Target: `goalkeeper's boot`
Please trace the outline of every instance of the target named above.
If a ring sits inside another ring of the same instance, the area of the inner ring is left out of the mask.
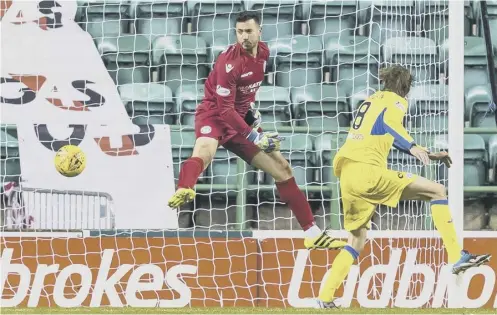
[[[182,206],[185,204],[190,202],[194,200],[196,194],[194,190],[189,188],[178,188],[174,195],[170,198],[168,202],[168,206],[172,208],[177,208]]]
[[[318,236],[313,238],[307,237],[304,240],[304,246],[308,249],[340,249],[347,245],[347,242],[334,238],[329,230],[325,230]]]
[[[473,267],[477,267],[489,261],[491,257],[492,256],[488,254],[478,255],[473,255],[468,252],[464,250],[462,251],[461,252],[461,256],[460,260],[453,265],[452,269],[452,273],[457,275],[458,274],[467,270],[468,269]]]
[[[324,302],[318,299],[317,302],[317,307],[315,308],[322,309],[338,309],[338,307],[335,303],[334,301],[328,302]]]

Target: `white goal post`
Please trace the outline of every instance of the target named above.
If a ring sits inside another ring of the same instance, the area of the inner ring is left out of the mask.
[[[273,180],[220,147],[212,163],[199,178],[195,202],[178,210],[165,206],[177,183],[179,167],[193,152],[195,108],[203,96],[204,83],[218,54],[235,41],[234,22],[237,12],[254,9],[261,14],[262,38],[272,51],[255,103],[262,115],[264,130],[276,130],[286,137],[281,150],[290,163],[299,186],[308,197],[319,227],[330,227],[337,237],[345,238],[338,180],[330,168],[334,156],[344,141],[357,107],[380,86],[378,69],[395,63],[408,67],[415,76],[405,126],[419,144],[433,150],[449,150],[455,165],[449,171],[435,162],[425,168],[414,159],[393,149],[387,160],[390,168],[415,173],[447,185],[451,209],[460,240],[469,251],[497,253],[497,231],[464,231],[464,130],[467,117],[465,98],[465,54],[466,36],[478,43],[474,1],[397,0],[105,0],[7,1],[1,12],[1,78],[0,87],[2,211],[0,231],[2,275],[0,281],[1,307],[185,307],[244,306],[277,307],[313,307],[325,274],[329,272],[337,252],[303,250],[303,233],[288,207],[280,202]],[[369,242],[339,292],[341,307],[386,308],[456,307],[497,308],[496,263],[480,267],[456,279],[451,275],[444,247],[432,223],[429,204],[411,201],[394,208],[379,206],[374,216]],[[53,164],[54,153],[64,144],[76,144],[86,153],[87,167],[80,175],[70,178],[58,174]],[[19,202],[12,202],[14,188],[25,193]],[[488,151],[475,146],[475,161]],[[475,71],[483,70],[483,63],[474,62]]]

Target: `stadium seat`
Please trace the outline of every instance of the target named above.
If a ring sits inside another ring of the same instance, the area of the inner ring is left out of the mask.
[[[436,83],[438,80],[437,66],[438,62],[437,49],[438,48],[435,42],[429,38],[417,37],[394,37],[386,40],[383,47],[383,54],[385,61],[400,64],[410,68],[411,72],[415,78],[415,82],[423,82],[423,84],[432,83]]]
[[[380,58],[380,51],[379,46],[374,43],[367,37],[354,35],[350,36],[345,34],[337,37],[330,37],[325,44],[326,65],[330,66],[331,82],[339,85],[343,87],[348,95],[353,94],[355,87],[364,85],[376,88],[378,87],[378,66]]]
[[[186,22],[185,16],[187,12],[186,1],[170,0],[131,0],[131,15],[134,19],[135,34],[141,34],[148,35],[152,42],[155,36],[171,35],[178,35],[182,34],[182,30]]]
[[[194,132],[180,131],[171,131],[171,147],[173,160],[173,164],[174,176],[176,183],[179,177],[180,168],[182,163],[192,156],[193,150],[195,142],[195,136]],[[199,177],[199,183],[205,182],[205,173]]]
[[[315,176],[314,176],[316,165],[315,153],[312,138],[307,134],[296,133],[290,134],[286,134],[282,133],[281,136],[285,137],[285,140],[281,142],[281,146],[280,151],[287,161],[289,161],[293,170],[294,177],[299,185],[307,185],[315,182]],[[264,182],[268,184],[274,184],[274,179],[269,174],[265,174],[265,178]]]
[[[317,128],[320,130],[326,130],[335,131],[341,127],[347,127],[350,125],[351,113],[345,92],[336,85],[310,85],[298,88],[291,89],[291,95],[294,117],[294,122],[299,126],[305,126]]]
[[[263,130],[268,130],[277,129],[278,126],[289,126],[291,119],[290,114],[291,110],[290,105],[290,94],[287,88],[276,86],[261,86],[256,96],[255,103],[255,107],[261,112],[262,122],[261,126]]]
[[[307,86],[318,83],[321,83],[323,76],[322,66],[321,65],[323,52],[321,42],[318,38],[301,35],[295,36],[290,40],[279,38],[269,44],[271,58],[270,63],[274,66],[275,76],[275,84],[279,86],[288,87],[298,87]]]
[[[490,85],[484,85],[482,86],[476,86],[467,91],[465,96],[466,110],[467,111],[471,127],[491,127],[495,128],[496,126],[495,118],[494,113],[491,112],[489,107],[491,103],[491,89]],[[489,140],[488,139],[490,135],[482,135],[485,140]]]
[[[358,87],[354,87],[354,93],[350,95],[349,100],[349,101],[351,108],[352,116],[354,116],[357,108],[370,96],[376,92],[376,90],[370,87],[364,86],[356,86]]]
[[[152,45],[152,51],[153,65],[158,67],[158,78],[160,82],[164,82],[174,91],[182,84],[202,84],[208,76],[209,66],[207,63],[207,47],[203,38],[189,35],[168,35],[156,38]]]
[[[482,137],[478,135],[468,134],[464,134],[464,182],[465,186],[480,186],[484,185],[487,179],[487,172],[486,168],[488,164],[488,158],[487,151],[485,148],[485,143]]]
[[[323,43],[326,43],[330,37],[334,37],[352,35],[358,25],[356,14],[357,12],[357,1],[351,1],[347,0],[343,1],[327,0],[315,1],[311,2],[305,1],[302,4],[305,20],[308,20],[309,30],[309,34],[315,36],[320,37]]]
[[[261,18],[262,34],[261,39],[266,42],[268,42],[282,38],[291,38],[295,34],[301,34],[300,23],[302,15],[302,6],[299,0],[252,0],[250,1],[244,1],[246,10],[252,11],[256,11],[260,14]]]
[[[449,93],[447,85],[441,85],[429,84],[427,85],[419,85],[412,88],[408,97],[409,103],[409,117],[412,125],[416,127],[421,127],[422,130],[426,132],[442,132],[448,130],[448,97]]]
[[[202,100],[204,96],[204,86],[200,84],[184,84],[179,87],[174,94],[176,103],[180,113],[178,124],[192,126],[194,126],[194,114],[197,106]]]
[[[78,1],[78,5],[80,9],[82,28],[90,34],[94,39],[109,38],[115,38],[128,32],[130,20],[130,5],[129,1],[113,0],[102,0],[98,1]]]
[[[421,19],[420,23],[421,29],[425,37],[433,39],[437,44],[449,38],[449,17],[448,0],[432,0],[430,1],[416,2],[417,14],[419,14]],[[471,34],[471,24],[470,17],[472,16],[472,12],[469,0],[465,0],[464,30],[464,35],[467,36]]]
[[[486,52],[485,41],[483,38],[474,36],[466,36],[464,39],[464,83],[466,92],[472,87],[489,84]],[[450,54],[449,51],[449,41],[447,38],[440,46],[440,51],[439,55],[440,61],[445,68],[444,72],[448,73],[448,62]]]
[[[347,133],[324,133],[316,138],[315,142],[315,146],[318,170],[318,182],[324,185],[327,185],[335,182],[332,166],[333,159],[336,154],[340,148],[345,142],[347,137]],[[334,197],[338,196],[338,194],[333,194]]]
[[[392,170],[401,172],[405,172],[422,176],[424,176],[424,169],[422,165],[418,162],[416,158],[408,154],[406,154],[394,148],[390,152],[387,159],[388,167]]]
[[[489,168],[493,170],[493,183],[497,185],[497,135],[492,135],[488,141],[489,162]]]
[[[235,41],[236,37],[234,29],[235,26],[236,14],[243,9],[242,1],[238,0],[219,1],[217,0],[187,0],[188,8],[188,12],[192,20],[192,32],[203,38],[209,46],[218,38],[227,38],[230,43]]]
[[[145,83],[150,82],[150,69],[149,65],[150,53],[150,43],[146,36],[140,35],[134,35],[128,34],[117,37],[109,38],[104,38],[97,41],[97,47],[101,55],[105,65],[109,73],[116,85],[120,85],[130,83]]]
[[[490,29],[492,43],[497,43],[497,0],[487,0],[486,2],[487,4],[488,18]],[[483,26],[481,20],[480,1],[474,1],[473,5],[475,14],[475,19],[476,19],[479,31],[479,36],[483,37]]]
[[[227,49],[234,42],[229,42],[228,38],[216,38],[215,40],[210,47],[209,50],[208,62],[212,69],[214,66],[215,62],[217,59],[220,53]]]
[[[121,98],[133,122],[138,125],[151,124],[174,124],[176,120],[178,109],[174,102],[170,88],[162,84],[150,83],[137,83],[133,84],[125,84],[118,87]]]
[[[414,31],[416,22],[414,17],[415,17],[414,1],[398,0],[374,0],[372,1],[366,1],[360,6],[363,6],[369,2],[371,2],[371,4],[366,12],[365,19],[365,23],[368,28],[367,36],[371,37],[373,41],[379,45],[383,44],[388,39],[394,37],[414,36]]]
[[[221,147],[222,148],[218,149],[209,167],[210,172],[209,173],[210,180],[212,184],[217,184],[232,185],[237,184],[237,174],[239,173],[237,167],[237,160],[239,159],[236,155]],[[233,191],[232,193],[237,193]]]
[[[0,182],[2,183],[12,181],[19,182],[19,178],[21,174],[19,153],[18,140],[12,136],[6,131],[0,129]]]

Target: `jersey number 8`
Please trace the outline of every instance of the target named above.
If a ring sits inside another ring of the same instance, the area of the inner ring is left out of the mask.
[[[358,110],[358,112],[353,122],[352,128],[356,130],[357,130],[361,127],[365,115],[369,109],[371,104],[370,102],[365,102],[363,103],[362,103]]]

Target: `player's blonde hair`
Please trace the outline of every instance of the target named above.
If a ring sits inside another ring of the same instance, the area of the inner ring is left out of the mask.
[[[379,70],[379,75],[380,79],[383,83],[384,87],[383,90],[393,92],[397,94],[402,97],[404,97],[409,93],[413,79],[411,74],[409,70],[399,65],[394,65]]]

